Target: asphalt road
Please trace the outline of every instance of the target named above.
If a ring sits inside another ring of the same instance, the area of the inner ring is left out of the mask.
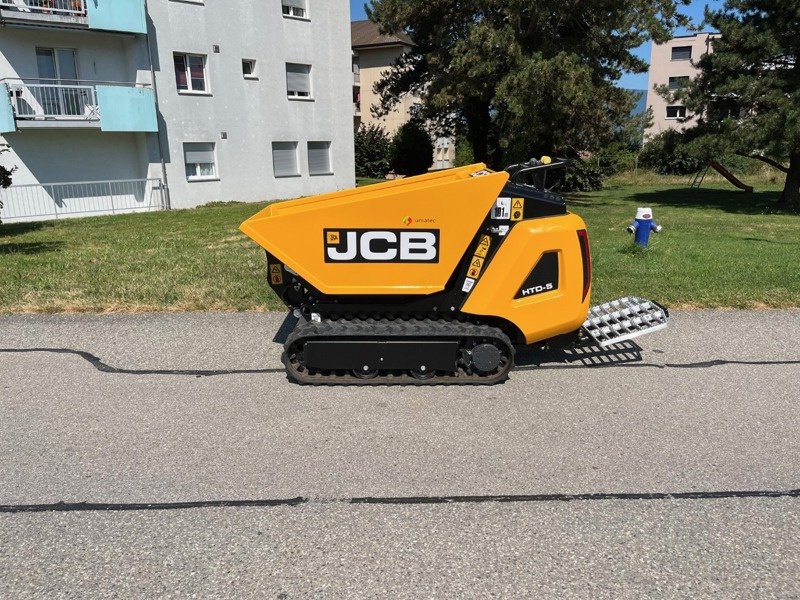
[[[532,598],[799,598],[800,584],[800,311],[696,312],[674,314],[670,329],[610,353],[522,354],[510,381],[496,387],[376,388],[299,387],[288,383],[279,364],[280,345],[273,341],[283,316],[246,314],[103,316],[25,316],[0,318],[0,598],[243,598],[358,597],[395,598],[527,597]]]

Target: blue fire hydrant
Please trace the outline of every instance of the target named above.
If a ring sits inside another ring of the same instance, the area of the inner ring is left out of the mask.
[[[643,247],[648,247],[651,232],[658,233],[662,231],[662,226],[657,224],[653,218],[652,208],[638,208],[635,219],[631,225],[627,228],[628,232],[635,234],[635,243]]]

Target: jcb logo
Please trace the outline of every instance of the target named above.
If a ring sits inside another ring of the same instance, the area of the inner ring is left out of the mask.
[[[439,230],[405,230],[393,229],[383,230],[361,229],[324,229],[325,262],[376,263],[387,262],[391,263],[398,262],[437,263],[439,258]]]

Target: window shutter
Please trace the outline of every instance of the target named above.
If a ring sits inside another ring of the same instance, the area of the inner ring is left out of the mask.
[[[310,66],[297,64],[286,63],[287,91],[293,92],[310,94],[311,90],[310,81]]]
[[[692,46],[677,46],[672,48],[671,56],[672,60],[687,60],[691,59],[692,55]]]
[[[282,5],[287,6],[306,9],[305,8],[305,0],[282,0]]]
[[[297,160],[297,142],[272,142],[273,165],[275,177],[282,177],[298,175]]]
[[[185,143],[184,146],[185,161],[187,164],[192,163],[214,163],[214,143]]]
[[[308,153],[309,175],[316,175],[327,174],[331,173],[330,158],[330,142],[308,142]]]

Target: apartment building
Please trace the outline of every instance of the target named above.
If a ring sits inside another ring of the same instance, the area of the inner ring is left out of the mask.
[[[644,131],[646,139],[668,129],[681,130],[694,124],[695,118],[680,102],[667,99],[654,90],[658,86],[667,86],[671,91],[676,91],[697,75],[699,70],[694,63],[703,55],[712,51],[713,39],[719,35],[707,32],[673,38],[664,44],[652,44],[650,66],[648,77],[647,106],[653,110],[653,121],[651,126]]]
[[[345,0],[236,0],[229,2],[194,0],[21,0],[0,0],[0,93],[0,134],[9,151],[0,155],[3,166],[16,167],[13,186],[0,192],[5,207],[1,214],[4,221],[151,210],[164,207],[189,208],[213,201],[282,199],[326,192],[354,186],[352,101],[340,82],[350,77],[349,6]]]
[[[377,124],[384,128],[389,135],[394,134],[399,127],[410,119],[416,99],[412,96],[403,97],[386,116],[379,118],[373,117],[372,108],[379,105],[379,98],[374,90],[374,86],[401,55],[413,47],[413,43],[409,37],[402,32],[395,35],[382,34],[377,24],[368,20],[351,22],[354,123],[356,128],[361,124]],[[453,138],[442,137],[434,141],[434,156],[433,169],[452,168],[455,158],[455,142]]]

